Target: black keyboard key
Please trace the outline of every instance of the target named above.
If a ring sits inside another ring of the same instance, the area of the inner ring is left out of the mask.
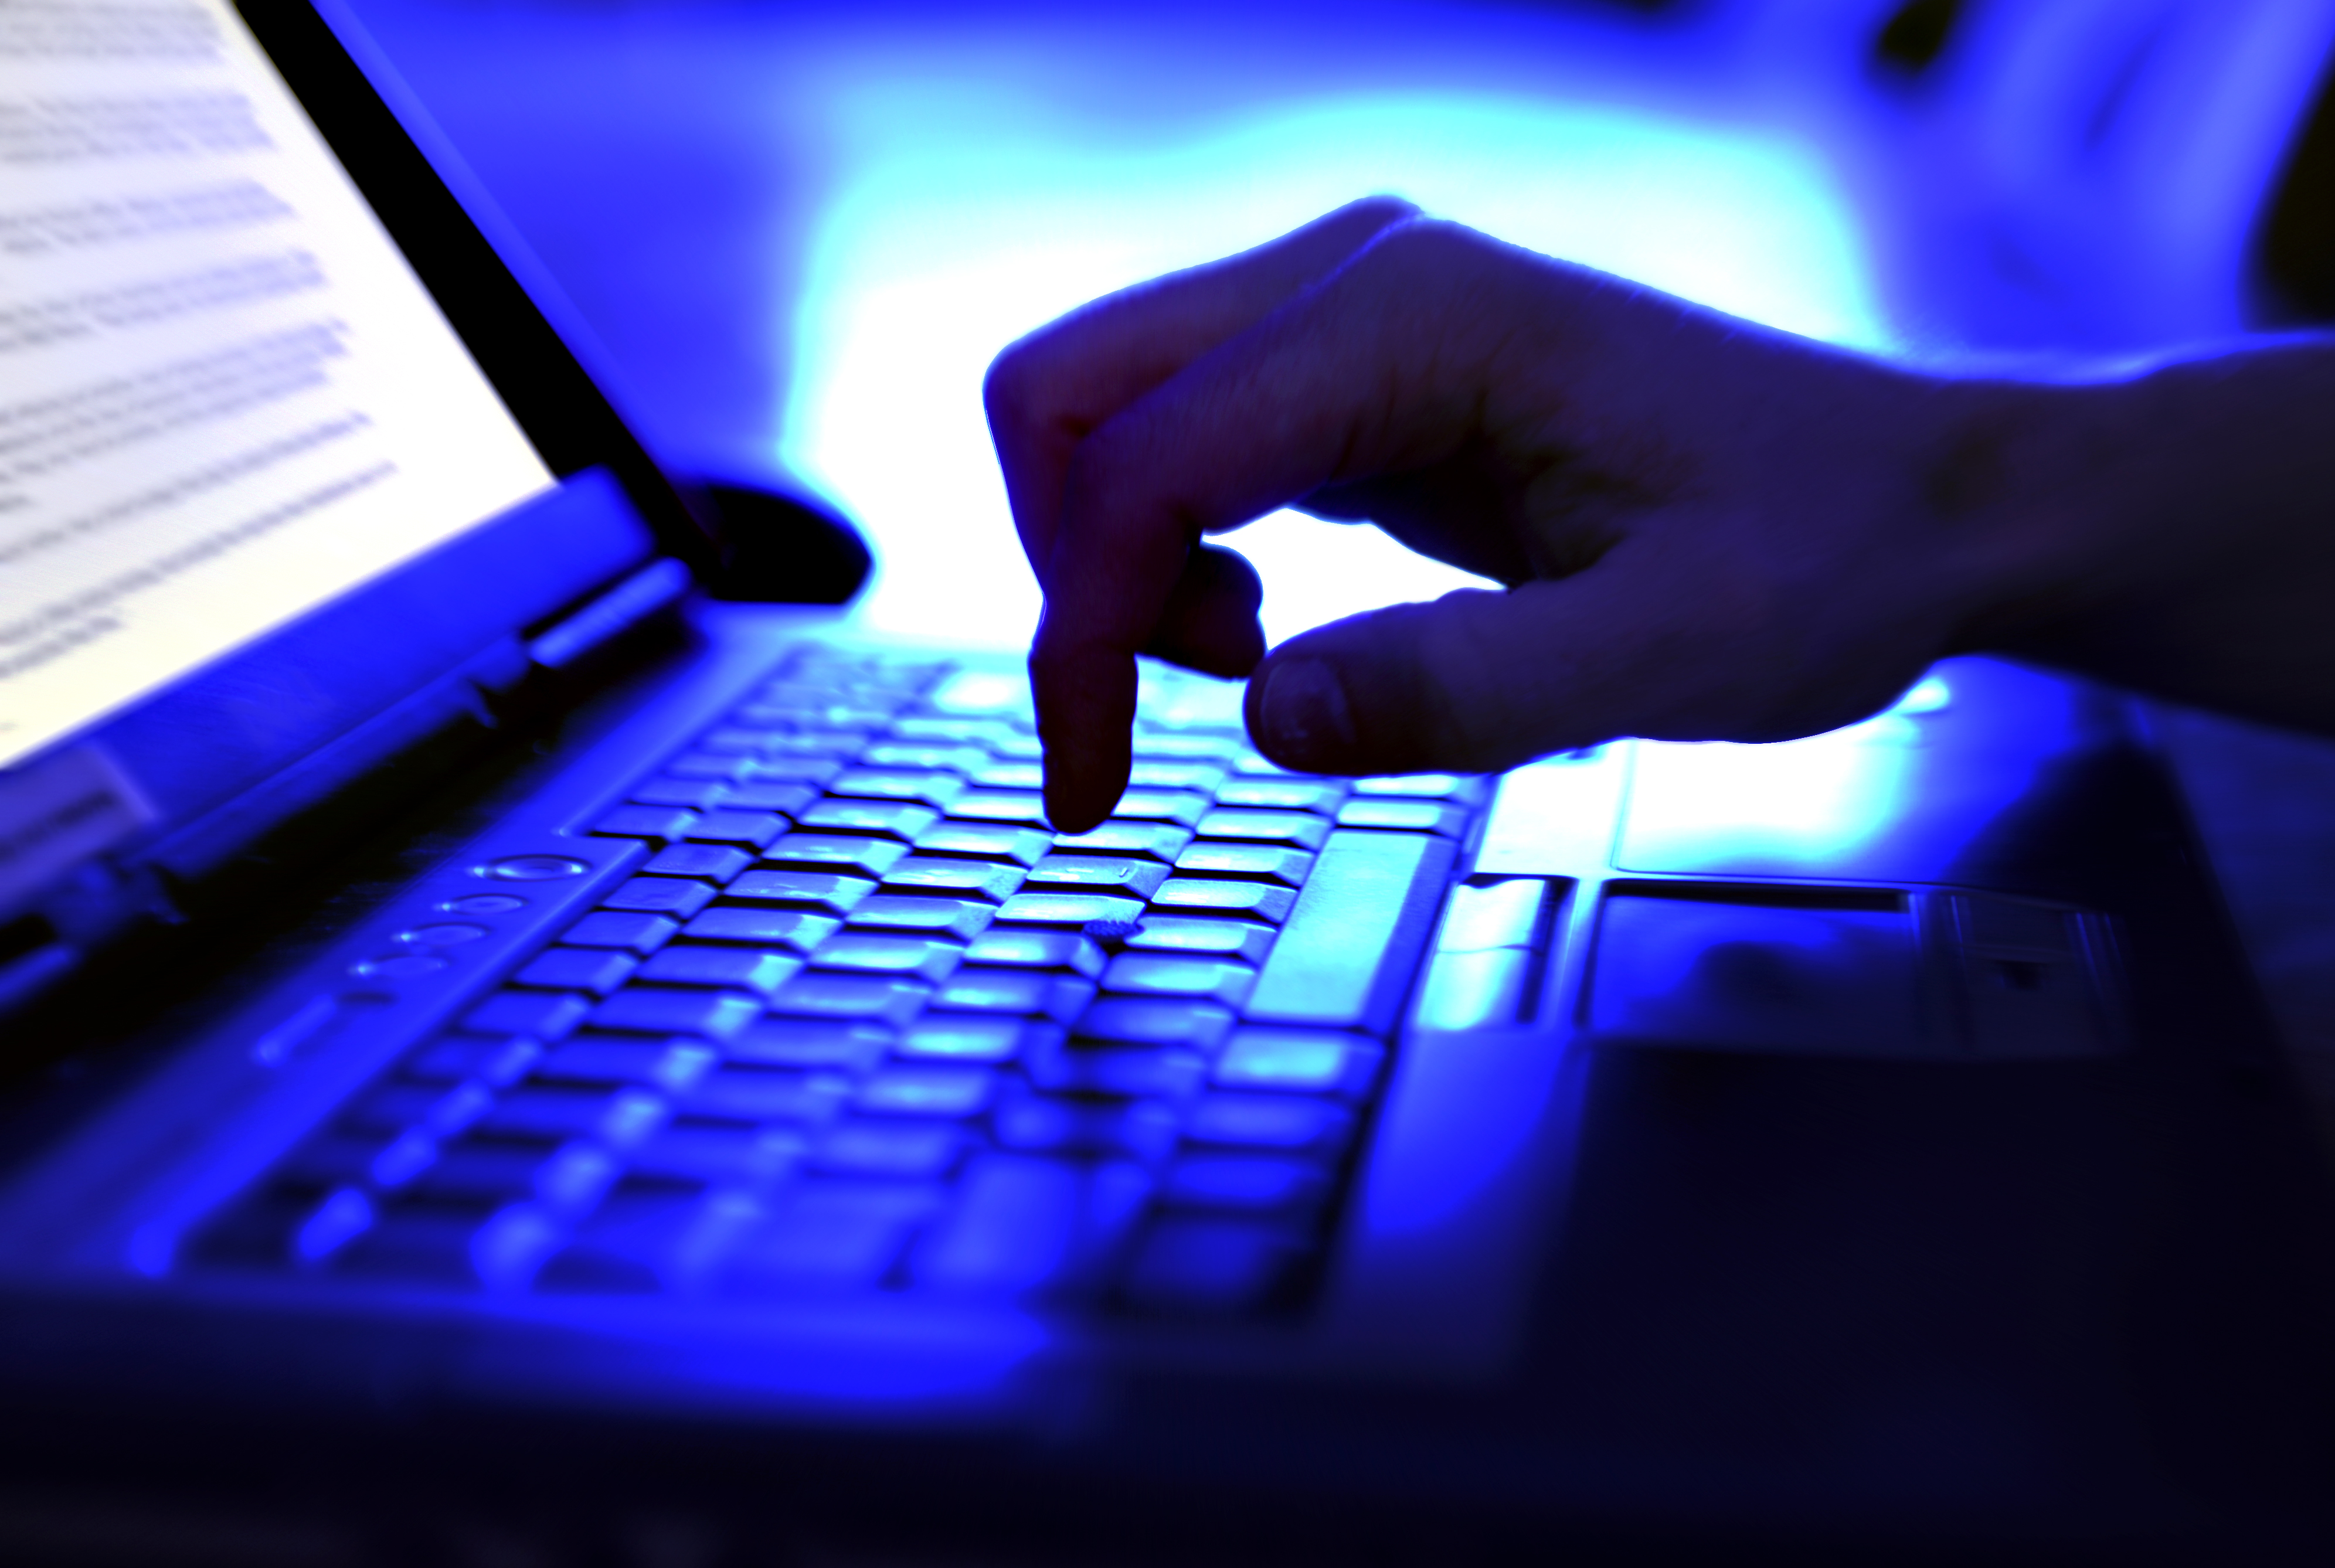
[[[1342,830],[1328,841],[1252,992],[1247,1012],[1255,1021],[1355,1029],[1381,1035],[1390,1031],[1433,924],[1457,850],[1451,840],[1440,837]]]
[[[906,845],[886,839],[857,836],[795,832],[778,839],[761,857],[770,865],[799,867],[813,871],[879,878],[909,853]]]
[[[692,842],[758,850],[769,845],[787,830],[787,819],[774,811],[741,809],[734,798],[722,808],[705,813],[683,836]]]
[[[460,1026],[460,1031],[483,1036],[526,1036],[547,1041],[561,1037],[580,1021],[591,1005],[582,997],[563,993],[508,991],[492,995],[463,1015]]]
[[[1256,972],[1247,964],[1214,958],[1156,953],[1122,953],[1111,960],[1101,978],[1102,990],[1109,993],[1200,998],[1237,1009],[1255,983]]]
[[[1138,760],[1132,765],[1129,784],[1134,789],[1201,792],[1213,795],[1226,780],[1226,769],[1209,762]]]
[[[481,1137],[550,1142],[593,1138],[619,1148],[636,1141],[663,1123],[670,1112],[666,1101],[658,1095],[634,1089],[606,1091],[522,1085],[503,1094],[474,1126]]]
[[[901,1058],[920,1061],[956,1061],[1000,1064],[1012,1060],[1029,1050],[1042,1050],[1061,1037],[1061,1026],[1033,1023],[1013,1017],[971,1014],[927,1014],[903,1031],[891,1049]]]
[[[954,717],[928,714],[916,714],[900,718],[892,727],[892,733],[904,741],[940,743],[963,746],[977,750],[995,747],[1002,742],[1019,738],[1020,732],[1011,723],[1001,720]]]
[[[625,1193],[661,1184],[676,1187],[721,1187],[745,1192],[767,1186],[786,1175],[800,1161],[809,1145],[806,1132],[799,1127],[740,1125],[725,1123],[677,1122],[663,1128],[629,1153],[625,1170]]]
[[[964,951],[967,963],[1068,971],[1089,976],[1100,974],[1105,959],[1100,946],[1082,933],[1038,929],[993,927],[973,939]]]
[[[997,1013],[1043,1018],[1064,1023],[1078,1016],[1096,990],[1092,982],[1077,976],[1023,970],[966,967],[959,969],[935,994],[932,1006],[940,1011]]]
[[[1198,791],[1129,789],[1122,796],[1111,813],[1114,820],[1167,822],[1191,828],[1210,808],[1210,797]]]
[[[763,1019],[727,1042],[726,1053],[732,1061],[770,1066],[825,1069],[850,1074],[861,1071],[881,1059],[890,1048],[895,1037],[892,1029],[877,1023],[833,1022],[797,1019]]]
[[[1216,1061],[1215,1080],[1224,1088],[1331,1095],[1352,1100],[1364,1098],[1375,1083],[1383,1056],[1382,1047],[1364,1037],[1335,1031],[1252,1027],[1236,1030]]]
[[[1030,872],[1025,886],[1029,891],[1101,893],[1148,900],[1168,876],[1168,868],[1147,858],[1055,853],[1046,857]]]
[[[340,1126],[353,1131],[393,1137],[412,1130],[440,1137],[453,1136],[485,1115],[496,1103],[494,1095],[481,1084],[468,1082],[446,1088],[396,1084],[373,1088],[359,1098],[338,1118]]]
[[[560,937],[563,944],[573,946],[613,948],[644,954],[654,951],[682,928],[680,923],[655,914],[600,911],[585,915]]]
[[[761,1015],[761,1005],[754,997],[728,992],[683,989],[655,989],[635,986],[607,998],[592,1010],[590,1020],[593,1029],[613,1032],[664,1035],[686,1034],[721,1041],[737,1033]]]
[[[1341,828],[1361,828],[1437,834],[1456,838],[1466,831],[1469,814],[1464,807],[1441,801],[1369,797],[1358,797],[1348,801],[1339,811],[1337,821]]]
[[[815,972],[797,975],[771,997],[769,1005],[774,1014],[899,1024],[908,1021],[923,1006],[931,988],[922,983],[880,975]]]
[[[859,1083],[853,1096],[853,1108],[862,1113],[885,1116],[967,1118],[982,1114],[988,1107],[996,1088],[995,1077],[985,1069],[975,1067],[902,1067],[882,1070]]]
[[[919,833],[914,843],[919,855],[955,856],[967,858],[1008,861],[1026,867],[1033,865],[1047,853],[1054,839],[1043,830],[1010,825],[945,821]]]
[[[541,1290],[620,1292],[685,1292],[694,1289],[717,1267],[754,1212],[745,1202],[678,1195],[644,1197],[618,1196],[585,1219],[572,1238],[545,1263],[535,1282]]]
[[[848,1083],[837,1074],[729,1066],[702,1079],[674,1100],[677,1112],[687,1118],[747,1123],[780,1122],[806,1126],[823,1124],[836,1114],[848,1090]]]
[[[545,951],[521,968],[510,982],[518,987],[583,992],[602,996],[623,983],[639,964],[637,957],[619,950],[560,946]]]
[[[962,1152],[964,1135],[953,1124],[943,1122],[857,1120],[835,1126],[817,1143],[812,1158],[819,1169],[833,1174],[926,1181],[946,1176]]]
[[[467,1142],[442,1148],[439,1158],[411,1185],[412,1197],[426,1204],[492,1205],[531,1197],[556,1214],[576,1214],[589,1207],[616,1177],[616,1161],[609,1153],[587,1143],[559,1146]]]
[[[411,1053],[399,1067],[400,1077],[417,1082],[451,1085],[474,1077],[486,1086],[501,1088],[522,1078],[544,1052],[541,1043],[527,1039],[499,1040],[451,1036],[426,1045]]]
[[[964,780],[951,773],[857,768],[843,771],[826,784],[829,794],[835,796],[915,802],[945,811],[965,791]]]
[[[1264,961],[1276,935],[1271,927],[1240,918],[1212,918],[1148,915],[1141,919],[1137,931],[1125,938],[1126,947],[1146,952],[1220,957],[1254,965]]]
[[[743,779],[753,760],[742,755],[699,750],[684,753],[669,760],[665,766],[665,772],[673,778],[702,782],[709,781],[725,783]]]
[[[794,1296],[808,1292],[873,1289],[879,1284],[901,1253],[913,1230],[913,1223],[881,1210],[806,1205],[783,1199],[780,1208],[745,1229],[721,1277],[720,1289],[727,1294]]]
[[[827,832],[912,839],[932,828],[941,819],[938,811],[916,804],[852,799],[825,799],[803,811],[797,820],[803,828]]]
[[[1323,818],[1303,812],[1242,808],[1220,808],[1208,812],[1195,824],[1197,837],[1280,844],[1317,851],[1327,839],[1332,825]]]
[[[685,1041],[653,1041],[588,1037],[572,1040],[547,1053],[536,1066],[532,1078],[544,1082],[608,1086],[635,1085],[672,1093],[688,1089],[712,1070],[720,1058],[712,1047]]]
[[[436,1157],[437,1141],[423,1134],[412,1132],[393,1137],[352,1136],[345,1132],[329,1131],[311,1137],[272,1169],[268,1180],[271,1191],[322,1194],[344,1187],[369,1186],[381,1191],[392,1190],[411,1181]]]
[[[861,764],[874,769],[921,771],[943,771],[964,776],[989,766],[989,753],[982,747],[893,739],[868,746],[860,758]]]
[[[348,1273],[403,1282],[509,1289],[523,1287],[561,1239],[553,1217],[532,1203],[521,1203],[480,1219],[474,1210],[430,1206],[389,1209],[334,1258],[334,1269]]]
[[[676,943],[651,957],[640,969],[638,979],[664,985],[731,988],[766,996],[803,968],[804,960],[797,955],[736,945],[701,945]]]
[[[757,777],[730,787],[720,803],[726,808],[741,811],[773,812],[791,817],[817,798],[817,789],[809,784]]]
[[[963,961],[964,950],[953,942],[908,935],[852,931],[829,939],[810,957],[814,968],[906,976],[935,982],[945,979]]]
[[[1280,845],[1201,840],[1179,855],[1175,868],[1180,875],[1265,879],[1293,887],[1302,885],[1315,858],[1311,853]]]
[[[842,927],[840,919],[798,911],[759,907],[719,906],[706,910],[681,930],[692,941],[730,943],[807,953]]]
[[[1333,1158],[1341,1152],[1352,1128],[1352,1113],[1336,1101],[1311,1096],[1220,1093],[1208,1095],[1188,1108],[1184,1128],[1187,1142],[1324,1159]]]
[[[826,784],[843,770],[845,764],[834,757],[817,755],[768,755],[745,762],[739,782],[749,789],[757,785],[792,785],[814,789]],[[735,793],[730,799],[740,799]]]
[[[852,909],[848,920],[852,926],[919,934],[964,940],[983,931],[997,915],[997,907],[979,901],[934,895],[881,893],[865,898]]]
[[[790,870],[757,870],[745,873],[723,892],[727,899],[801,907],[825,914],[845,915],[875,890],[877,885],[873,879],[822,872]]]
[[[683,808],[646,805],[631,805],[618,808],[598,818],[590,830],[595,836],[633,837],[664,845],[681,838],[698,819],[694,812]]]
[[[971,770],[968,776],[972,783],[980,788],[1010,790],[1037,790],[1043,787],[1043,766],[1040,761],[1007,760],[1003,761],[986,762]]]
[[[971,1162],[958,1183],[961,1195],[955,1208],[917,1245],[907,1265],[911,1282],[916,1287],[979,1294],[1011,1295],[1089,1288],[1100,1277],[1140,1213],[1153,1181],[1141,1166],[1126,1161],[1088,1165],[993,1153]]]
[[[1139,856],[1164,863],[1172,862],[1194,837],[1190,829],[1172,823],[1108,821],[1085,834],[1060,837],[1053,841],[1058,851],[1111,856]]]
[[[954,857],[914,856],[895,865],[883,877],[885,893],[929,895],[943,895],[995,903],[1012,894],[1023,879],[1022,870],[1014,865]]]
[[[1205,1058],[1196,1050],[1168,1047],[1140,1047],[1114,1044],[1051,1042],[1046,1048],[1032,1051],[1026,1066],[1031,1083],[1049,1092],[1177,1102],[1192,1098],[1205,1082],[1209,1067]]]
[[[1216,792],[1218,807],[1302,811],[1332,815],[1347,796],[1347,785],[1342,781],[1284,777],[1273,778],[1245,777],[1231,780]]]
[[[705,883],[686,878],[644,876],[632,878],[606,895],[601,902],[605,909],[661,915],[686,920],[702,910],[715,896],[715,889]],[[576,942],[573,933],[567,940]]]
[[[1005,1097],[993,1116],[993,1127],[998,1144],[1017,1152],[1083,1157],[1124,1157],[1150,1164],[1163,1160],[1176,1146],[1178,1118],[1171,1107],[1151,1100],[1101,1101],[1024,1092]]]
[[[752,855],[732,847],[701,843],[681,843],[665,847],[644,864],[642,870],[654,876],[693,878],[720,886],[734,878],[754,862]]]
[[[1024,892],[1007,899],[997,911],[997,920],[1010,924],[1051,924],[1080,928],[1097,923],[1130,923],[1143,913],[1143,899],[1099,893]]]
[[[1269,883],[1179,876],[1168,878],[1152,896],[1153,907],[1160,911],[1216,916],[1238,915],[1276,924],[1286,918],[1298,895],[1293,889]]]
[[[1301,1220],[1317,1208],[1328,1187],[1322,1168],[1309,1161],[1267,1155],[1187,1155],[1168,1166],[1159,1195],[1163,1207],[1212,1211]]]
[[[1072,1031],[1079,1038],[1116,1043],[1188,1047],[1212,1056],[1229,1034],[1235,1020],[1229,1009],[1205,1002],[1177,1000],[1123,997],[1107,998],[1091,1004],[1077,1020]]]
[[[1042,796],[1034,792],[1016,791],[970,790],[955,797],[949,806],[949,815],[957,820],[1044,827],[1046,823]]]
[[[1458,801],[1468,805],[1479,804],[1488,793],[1488,781],[1481,776],[1458,776],[1444,774],[1414,774],[1359,779],[1352,782],[1353,792],[1358,796]]]
[[[630,801],[639,805],[680,808],[693,811],[708,810],[729,795],[729,788],[722,782],[705,779],[664,776],[651,779],[635,787],[629,793]]]

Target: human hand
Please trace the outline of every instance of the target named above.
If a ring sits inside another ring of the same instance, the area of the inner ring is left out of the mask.
[[[1875,711],[1940,655],[1981,645],[2060,644],[2111,601],[2177,571],[2183,550],[2130,495],[2127,404],[2092,389],[1933,377],[1767,331],[1376,201],[1356,204],[1259,250],[1106,298],[1013,345],[993,365],[984,393],[1021,537],[1047,596],[1031,661],[1052,820],[1074,832],[1105,817],[1126,783],[1138,651],[1250,682],[1246,716],[1258,746],[1283,765],[1313,771],[1488,770],[1616,736],[1767,741],[1821,731]],[[1202,538],[1289,504],[1330,518],[1371,520],[1412,547],[1509,586],[1359,615],[1296,637],[1264,660],[1254,574]]]

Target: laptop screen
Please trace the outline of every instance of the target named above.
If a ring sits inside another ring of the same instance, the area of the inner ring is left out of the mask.
[[[0,8],[0,769],[545,489],[555,478],[226,0],[97,5],[24,0]]]

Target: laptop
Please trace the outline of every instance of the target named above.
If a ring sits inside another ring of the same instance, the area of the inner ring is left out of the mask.
[[[1147,669],[1133,786],[1109,823],[1071,838],[1048,827],[1020,657],[867,635],[835,609],[718,602],[723,554],[615,415],[346,16],[293,0],[0,10],[0,1027],[10,1079],[0,1173],[0,1381],[7,1389],[0,1551],[11,1560],[588,1562],[1616,1559],[2277,1561],[2328,1542],[2335,1461],[2335,1221],[2322,1156],[2140,711],[2125,696],[2000,661],[1951,660],[1864,724],[1775,747],[1607,744],[1489,778],[1293,776],[1247,745],[1234,685]]]

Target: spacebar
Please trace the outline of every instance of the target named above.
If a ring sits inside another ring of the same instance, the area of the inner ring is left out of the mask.
[[[1253,1021],[1389,1031],[1434,922],[1457,849],[1451,839],[1429,835],[1346,829],[1332,833],[1271,951],[1245,1011]]]

